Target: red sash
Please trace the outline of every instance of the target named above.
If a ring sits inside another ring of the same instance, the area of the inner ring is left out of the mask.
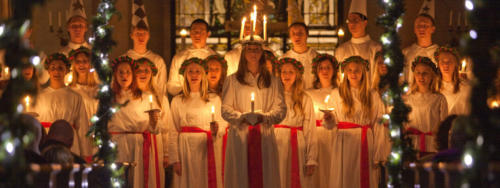
[[[299,188],[301,187],[300,180],[300,172],[298,155],[298,147],[297,132],[298,130],[302,131],[304,127],[293,127],[285,125],[274,125],[275,128],[286,128],[290,129],[290,139],[292,151],[291,172],[291,188]]]
[[[41,125],[45,128],[50,128],[52,124],[52,122],[41,122]]]
[[[316,120],[316,127],[321,127],[322,125],[322,120]]]
[[[213,143],[213,139],[211,133],[211,131],[207,131],[197,127],[192,127],[188,126],[186,127],[182,127],[181,132],[182,133],[206,133],[207,137],[207,151],[208,181],[208,188],[216,188],[217,186],[216,171],[215,160],[215,156]]]
[[[372,127],[369,126],[371,125],[360,125],[348,122],[339,122],[337,125],[338,129],[347,129],[360,128],[362,129],[361,140],[361,149],[360,172],[361,188],[370,188],[369,165],[368,145],[367,138],[367,130]]]
[[[247,150],[247,162],[248,174],[249,188],[263,188],[263,174],[262,155],[261,140],[260,125],[255,125],[253,126],[248,126]]]
[[[108,132],[112,135],[123,134],[142,134],[143,138],[143,151],[142,155],[143,159],[144,184],[144,188],[148,188],[149,184],[149,169],[150,149],[152,145],[151,141],[151,134],[148,130],[144,132]],[[160,186],[160,181],[159,164],[157,151],[157,147],[156,136],[153,136],[154,147],[153,150],[155,153],[155,163],[156,169],[155,173],[156,177],[156,187],[159,188]]]
[[[227,144],[228,128],[230,127],[226,127],[224,137],[223,135],[223,140],[222,157],[222,182],[224,182],[225,165],[225,161],[226,149]]]
[[[426,141],[425,136],[432,136],[432,132],[423,132],[415,128],[409,127],[411,128],[406,129],[406,131],[410,134],[414,135],[418,135],[419,136],[420,144],[419,143],[420,152],[426,152]]]

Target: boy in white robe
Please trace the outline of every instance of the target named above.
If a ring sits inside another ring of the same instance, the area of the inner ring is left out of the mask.
[[[308,89],[313,87],[312,61],[317,55],[317,51],[307,46],[307,40],[309,32],[308,28],[305,24],[300,22],[296,22],[289,26],[289,37],[293,44],[293,48],[285,53],[282,57],[286,57],[293,58],[297,60],[303,64],[305,70],[304,71],[303,79],[304,83],[304,89]]]
[[[195,57],[202,59],[204,59],[209,56],[217,53],[208,47],[206,42],[208,37],[210,36],[209,25],[205,20],[197,19],[192,22],[190,29],[190,35],[193,45],[175,55],[172,60],[169,74],[168,83],[167,85],[168,93],[175,96],[181,92],[184,81],[183,75],[179,75],[179,70],[183,62],[188,59]]]
[[[86,136],[90,126],[85,109],[84,102],[80,95],[64,85],[64,75],[68,72],[70,65],[65,55],[58,53],[50,55],[45,63],[45,67],[49,73],[51,81],[49,86],[41,90],[37,96],[37,100],[33,110],[35,112],[39,115],[37,118],[47,130],[50,127],[51,123],[59,119],[63,119],[70,123],[74,129],[76,137],[71,148],[72,152],[84,158],[88,161],[92,157],[92,153],[91,149],[92,143],[90,138]]]

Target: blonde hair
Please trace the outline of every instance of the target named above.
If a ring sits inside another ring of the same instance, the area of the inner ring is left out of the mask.
[[[371,90],[370,90],[367,77],[368,73],[368,69],[364,62],[352,61],[348,63],[342,68],[346,68],[348,64],[353,63],[359,64],[363,66],[361,85],[360,91],[358,96],[354,96],[360,100],[362,108],[362,116],[365,117],[371,118],[372,101],[371,94]],[[348,117],[352,117],[354,113],[354,99],[351,92],[351,88],[350,83],[346,75],[343,80],[339,87],[339,94],[343,101],[343,107],[345,110],[345,115]]]
[[[439,53],[448,53],[454,56],[455,58],[455,68],[453,71],[452,77],[453,89],[453,93],[457,93],[460,89],[460,85],[459,68],[460,68],[459,59],[453,53],[444,51]],[[438,75],[437,88],[439,90],[443,89],[443,75],[439,68],[439,59],[436,59],[438,66],[439,71]]]
[[[97,83],[94,77],[94,73],[89,71],[86,76],[87,77],[85,83],[87,86],[94,87],[98,84]],[[69,86],[73,87],[76,86],[77,83],[79,79],[79,74],[76,70],[76,68],[73,68],[71,72],[73,76],[72,80],[69,85]],[[89,60],[89,64],[92,69],[92,65],[90,62],[90,57],[88,56],[84,53],[80,53],[76,55],[75,54],[75,59],[71,61],[73,65],[75,60],[76,62],[76,56],[81,55],[79,54],[84,54]]]
[[[378,70],[380,68],[378,67],[384,64],[379,64],[377,60],[379,58],[375,58],[375,64],[374,69],[376,69],[372,71],[374,71],[374,75],[372,79],[372,82],[371,89],[379,93],[380,94],[386,89],[387,89],[388,86],[386,86],[382,88],[380,86],[381,76]]]
[[[439,81],[438,79],[438,75],[434,72],[432,67],[424,63],[418,63],[414,66],[416,67],[416,65],[421,64],[426,66],[431,70],[432,78],[431,82],[428,87],[432,94],[433,93],[438,93],[439,91],[438,85]],[[413,78],[411,78],[413,82],[412,83],[410,87],[410,91],[409,94],[412,94],[418,92],[418,86],[416,83],[415,73],[414,75],[413,73]]]
[[[153,79],[153,73],[152,69],[149,65],[145,64],[151,71],[151,77],[149,81],[150,91],[155,98],[161,110],[162,106],[162,102],[160,97],[161,97],[157,91],[156,86],[156,84],[152,81]],[[138,96],[142,96],[143,91],[139,88],[137,86],[136,90],[137,89]],[[132,69],[134,70],[133,72],[134,78],[133,78],[135,81],[136,71],[139,67],[140,66],[135,66],[137,67]]]
[[[292,86],[292,95],[293,109],[295,113],[295,115],[299,115],[303,117],[305,116],[304,111],[303,102],[303,98],[305,94],[305,93],[303,89],[304,88],[303,84],[302,75],[299,71],[295,66],[293,66],[297,74],[296,78]],[[281,71],[278,71],[278,75],[281,79]]]
[[[200,96],[203,101],[208,102],[209,100],[208,86],[208,82],[206,72],[202,65],[198,65],[202,67],[202,72],[201,74],[202,78],[200,86]],[[183,73],[184,78],[184,82],[182,92],[183,92],[182,95],[183,100],[190,98],[191,91],[189,83],[187,79],[187,75],[188,71],[184,71],[184,75]]]

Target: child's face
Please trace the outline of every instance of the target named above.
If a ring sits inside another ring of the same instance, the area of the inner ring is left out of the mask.
[[[294,46],[303,46],[307,45],[307,32],[305,28],[301,26],[296,25],[296,26],[291,27],[289,33],[290,39],[292,42]]]
[[[222,68],[221,64],[217,61],[216,60],[212,60],[207,63],[208,65],[208,73],[207,73],[209,85],[213,85],[211,86],[217,85],[220,80],[222,72]]]
[[[152,76],[152,71],[150,66],[145,63],[143,63],[139,65],[139,66],[135,71],[136,81],[139,87],[142,88],[146,88],[143,86],[147,86],[147,83],[148,85],[150,81]]]
[[[361,82],[363,75],[363,65],[359,63],[350,63],[346,65],[345,70],[344,72],[347,74],[347,78],[349,81],[349,83],[359,85]]]
[[[203,67],[198,64],[194,63],[192,63],[186,67],[186,77],[188,82],[191,87],[196,86],[200,86],[201,84],[203,71]]]
[[[34,67],[28,66],[30,67],[23,68],[22,71],[22,75],[25,80],[31,80],[33,76],[34,71]]]
[[[130,36],[133,41],[134,46],[135,45],[142,46],[146,46],[148,42],[150,37],[149,32],[149,31],[144,29],[140,29],[134,28]]]
[[[90,61],[88,57],[83,53],[79,53],[81,54],[78,54],[73,62],[74,67],[76,71],[79,75],[85,75],[89,73],[90,69]]]
[[[334,69],[330,61],[329,60],[325,60],[320,62],[317,68],[318,76],[320,80],[331,80],[331,77],[332,79],[334,73]]]
[[[118,71],[114,74],[116,74],[116,80],[122,89],[123,88],[129,88],[132,82],[132,69],[130,65],[125,63],[120,63],[122,64],[119,64],[116,71]]]
[[[377,70],[380,76],[383,76],[387,74],[388,72],[387,66],[383,63],[383,61],[382,57],[378,57],[376,61],[377,61],[378,66],[378,70]]]
[[[64,77],[65,76],[67,72],[67,68],[65,63],[63,61],[59,60],[53,60],[55,61],[51,62],[48,68],[48,72],[50,76],[50,80],[52,81],[64,83]]]
[[[452,75],[457,68],[458,63],[456,58],[455,57],[455,56],[450,53],[446,52],[443,52],[439,54],[438,65],[440,70],[442,74],[448,75]]]
[[[298,75],[298,71],[297,70],[292,64],[288,63],[281,66],[281,75],[280,73],[281,80],[285,88],[291,87],[294,83]]]
[[[421,64],[417,64],[414,71],[415,79],[416,83],[419,88],[423,88],[424,87],[429,88],[433,78],[434,74],[432,71],[432,69],[428,66]]]

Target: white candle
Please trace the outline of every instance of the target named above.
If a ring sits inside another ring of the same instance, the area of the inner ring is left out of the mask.
[[[328,103],[330,96],[331,95],[327,95],[325,98],[324,102],[325,104],[325,109],[328,109]]]
[[[254,7],[254,11],[252,15],[253,26],[252,27],[252,35],[256,32],[256,28],[257,14],[257,8],[255,4]]]
[[[341,73],[340,82],[342,83],[344,79],[344,73]]]
[[[212,122],[215,122],[215,108],[212,104],[211,109],[211,114]]]
[[[29,112],[30,101],[30,97],[28,96],[26,96],[24,100],[25,100],[26,113],[27,112]]]
[[[149,95],[150,109],[151,111],[153,108],[153,96],[151,95]]]
[[[71,83],[73,78],[73,74],[71,72],[68,76],[66,81],[65,84],[67,86]]]
[[[58,11],[58,26],[61,27],[61,13],[62,12]]]
[[[243,17],[241,27],[240,36],[240,40],[243,40],[244,33],[244,29],[246,20],[246,17]]]
[[[342,28],[341,27],[338,31],[338,35],[339,37],[343,37],[345,33],[344,32]]]
[[[10,68],[6,67],[4,69],[4,75],[5,79],[7,79],[8,80],[10,76],[9,75],[9,69]]]
[[[252,114],[254,111],[254,107],[255,95],[253,91],[251,94],[251,110]]]
[[[450,10],[449,21],[449,26],[451,27],[453,24],[453,20],[452,22],[453,18],[453,12],[454,11]]]
[[[49,27],[53,26],[52,25],[52,11],[48,11],[49,23]]]
[[[266,15],[263,15],[263,36],[265,42],[267,39],[267,19]]]

